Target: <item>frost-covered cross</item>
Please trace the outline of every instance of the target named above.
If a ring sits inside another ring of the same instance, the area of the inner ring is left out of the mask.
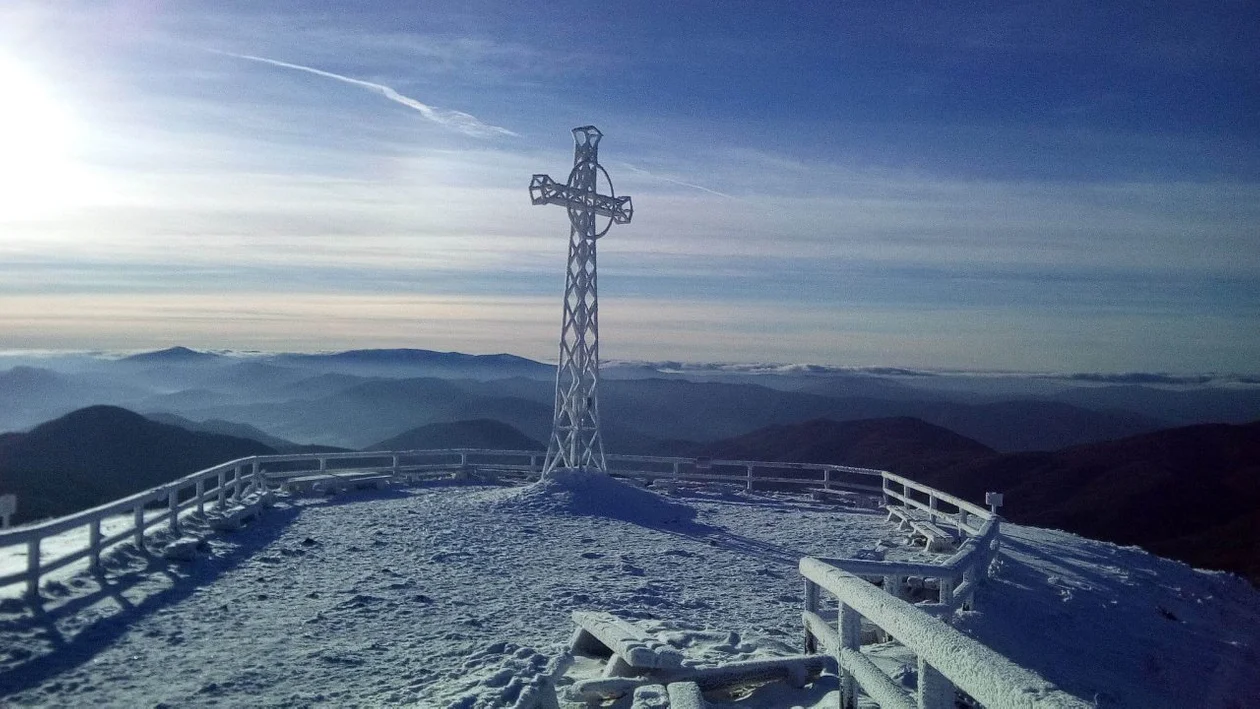
[[[598,162],[598,146],[603,134],[592,125],[573,129],[575,144],[574,166],[565,184],[558,183],[545,174],[534,174],[529,189],[533,205],[555,204],[567,207],[571,227],[553,421],[544,472],[559,468],[581,468],[606,471],[596,391],[599,375],[599,363],[596,241],[607,232],[613,223],[626,224],[631,221],[633,210],[630,196],[617,197],[607,173]],[[599,192],[600,175],[607,183],[607,195]],[[598,223],[600,216],[607,219],[602,225]]]

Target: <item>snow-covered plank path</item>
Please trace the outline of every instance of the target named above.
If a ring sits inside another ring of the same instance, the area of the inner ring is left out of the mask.
[[[515,490],[440,485],[398,492],[281,504],[246,531],[212,540],[216,558],[116,574],[105,593],[66,587],[74,613],[34,617],[10,603],[0,615],[0,696],[15,704],[170,706],[444,705],[466,694],[486,698],[523,666],[556,655],[573,628],[569,615],[575,609],[607,610],[628,618],[668,618],[674,628],[720,629],[732,657],[767,651],[799,652],[801,583],[795,567],[802,554],[843,555],[874,547],[889,528],[872,509],[843,512],[800,496],[697,491],[683,498],[697,515],[688,521],[685,507],[644,509],[612,503],[602,510],[544,495],[531,499]]]

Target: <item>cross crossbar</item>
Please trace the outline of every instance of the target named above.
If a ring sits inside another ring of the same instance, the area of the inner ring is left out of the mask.
[[[630,196],[614,197],[599,194],[593,191],[576,188],[557,182],[545,174],[534,174],[529,189],[533,205],[556,204],[575,209],[588,210],[601,216],[609,217],[617,224],[629,224],[632,218],[633,210]]]

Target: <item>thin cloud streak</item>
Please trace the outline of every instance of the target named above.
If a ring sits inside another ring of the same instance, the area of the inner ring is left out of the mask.
[[[732,195],[715,190],[696,184],[665,177],[634,166],[627,163],[618,163],[619,166],[646,177],[698,190],[728,199],[735,199]]]
[[[402,94],[389,86],[350,77],[307,66],[277,60],[259,56],[208,49],[213,53],[236,58],[304,72],[365,88],[381,94],[387,99],[408,107],[418,112],[426,119],[444,127],[475,138],[488,138],[498,136],[519,136],[514,132],[505,128],[484,123],[473,115],[456,110],[439,109]]]

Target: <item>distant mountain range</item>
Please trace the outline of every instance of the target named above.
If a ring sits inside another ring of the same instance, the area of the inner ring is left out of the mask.
[[[554,376],[555,367],[511,354],[472,355],[455,352],[440,352],[416,349],[376,349],[372,350],[354,350],[328,354],[281,354],[270,357],[268,361],[283,366],[292,366],[329,372],[364,374],[371,376],[402,376],[459,377],[496,379],[515,376],[548,378]]]
[[[539,451],[547,449],[545,444],[529,437],[510,425],[491,419],[478,419],[425,425],[372,445],[365,449],[387,451],[453,448],[481,448],[497,450],[514,450]]]
[[[1240,422],[1260,418],[1260,388],[1233,377],[1225,387],[1192,383],[1217,379],[1145,375],[1063,377],[947,374],[877,368],[855,371],[823,367],[705,366],[665,362],[609,365],[599,393],[605,440],[609,452],[670,454],[774,425],[789,425],[822,418],[839,421],[909,416],[940,426],[999,451],[1056,450],[1066,446],[1115,439],[1185,423]],[[512,355],[475,355],[414,349],[360,350],[323,354],[225,354],[176,347],[115,359],[76,356],[11,359],[43,366],[17,366],[0,372],[0,430],[21,430],[91,404],[109,404],[156,416],[173,415],[191,421],[221,421],[253,426],[253,438],[269,436],[295,444],[363,448],[420,426],[471,419],[498,419],[539,441],[548,436],[554,395],[553,366]]]
[[[274,453],[274,449],[252,440],[221,435],[193,432],[174,426],[158,423],[121,408],[94,405],[40,425],[28,433],[10,433],[0,438],[0,493],[16,493],[19,499],[15,523],[62,515],[99,505],[223,462],[250,455]]]

